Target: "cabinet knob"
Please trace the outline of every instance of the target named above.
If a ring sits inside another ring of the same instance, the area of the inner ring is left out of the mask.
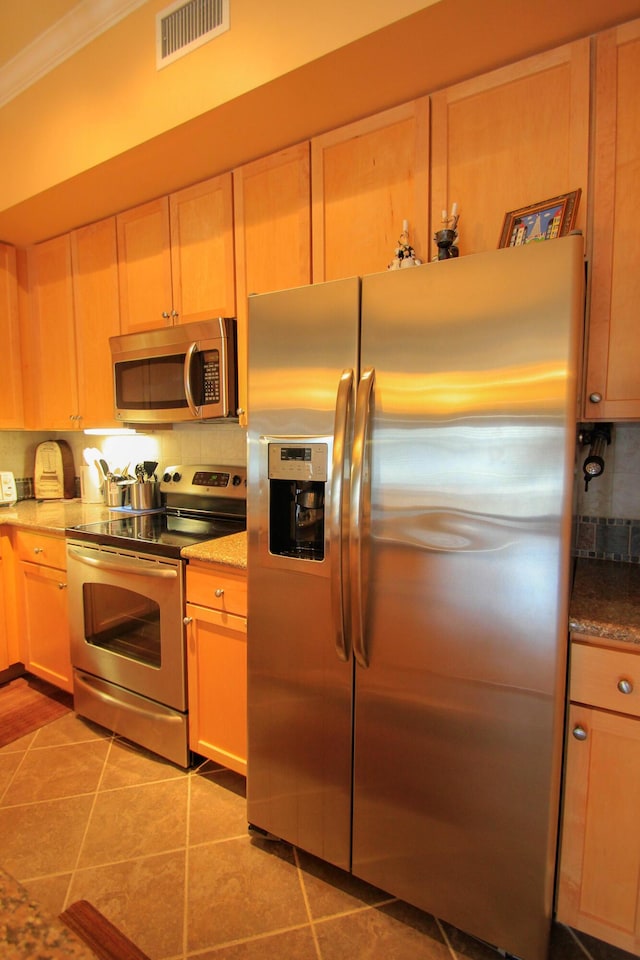
[[[623,694],[631,694],[633,690],[633,683],[629,680],[625,678],[621,678],[617,684],[617,690]]]
[[[187,626],[192,622],[192,618],[187,616],[186,615],[183,619],[183,623],[186,627]]]
[[[224,594],[224,589],[220,587],[215,590],[215,597],[217,598],[221,598]]]
[[[67,587],[67,583],[65,582],[62,582],[58,583],[58,589],[61,590],[66,589]]]
[[[40,554],[44,552],[44,548],[40,547],[35,547],[33,551],[35,555],[36,555]]]
[[[165,311],[162,312],[162,317],[165,319],[170,319],[170,315],[169,312]]]
[[[590,402],[595,403],[600,403],[602,400],[602,394],[597,392],[594,392],[589,395],[589,398]]]
[[[583,741],[587,739],[587,732],[582,726],[578,725],[572,731],[574,738],[580,741]]]
[[[178,313],[174,308],[171,312],[171,317],[176,318],[180,315]]]

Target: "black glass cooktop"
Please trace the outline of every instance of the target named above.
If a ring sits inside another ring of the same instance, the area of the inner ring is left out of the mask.
[[[67,528],[66,535],[69,539],[92,542],[168,557],[179,557],[182,548],[243,531],[247,528],[244,519],[207,518],[172,515],[160,510],[148,513],[138,513],[98,522]]]

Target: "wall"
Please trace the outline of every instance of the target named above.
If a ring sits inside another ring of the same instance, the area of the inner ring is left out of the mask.
[[[19,431],[0,431],[0,469],[12,471],[16,477],[19,497],[28,496],[33,492],[29,482],[33,478],[36,445],[48,439],[65,439],[72,449],[76,476],[84,463],[83,450],[87,447],[98,447],[112,469],[123,468],[129,463],[132,472],[136,463],[146,460],[158,460],[160,470],[167,466],[184,463],[215,463],[219,465],[244,465],[246,461],[246,432],[236,423],[196,424],[176,426],[173,430],[164,430],[124,437],[110,437],[88,436],[81,433],[47,433]]]
[[[591,481],[585,493],[581,469],[584,458],[588,453],[588,447],[581,450],[577,459],[578,466],[576,506],[577,519],[575,544],[578,555],[626,561],[640,562],[640,423],[613,424],[612,441],[605,454],[605,469],[601,476]]]

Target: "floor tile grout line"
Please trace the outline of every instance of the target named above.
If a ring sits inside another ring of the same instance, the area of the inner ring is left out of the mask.
[[[311,934],[314,944],[317,960],[323,960],[320,945],[315,927],[313,921],[313,916],[311,911],[310,904],[305,885],[303,872],[301,867],[299,853],[297,848],[293,845],[292,850],[299,883],[307,915],[309,921]]]
[[[184,960],[197,960],[197,958],[215,952],[222,951],[230,947],[267,940],[273,937],[288,933],[306,929],[311,927],[312,925],[308,923],[299,923],[256,934],[227,941],[207,947],[198,948],[185,954]]]
[[[587,948],[582,942],[575,931],[570,927],[565,924],[564,927],[567,930],[574,941],[579,948],[589,960],[593,960],[593,956]]]
[[[192,783],[190,772],[187,775],[187,802],[185,840],[184,880],[183,897],[183,922],[182,945],[182,959],[186,958],[188,946],[189,892],[190,837],[191,823],[191,813]]]
[[[23,751],[17,766],[5,787],[0,796],[0,808],[5,809],[9,806],[5,807],[4,800],[7,793],[10,789],[17,775],[24,763],[25,759],[33,741],[33,737],[32,740]]]
[[[79,845],[74,867],[70,872],[68,884],[63,903],[63,911],[69,904],[69,897],[74,881],[79,869],[79,865],[97,801],[100,790],[100,786],[104,778],[106,768],[113,744],[113,734],[108,740],[108,747],[103,762],[103,766],[94,791],[93,792],[93,800],[87,818],[81,841]]]
[[[444,928],[440,919],[434,916],[434,919],[448,949],[451,956],[452,960],[457,960],[457,956],[455,951],[452,946],[449,938]]]

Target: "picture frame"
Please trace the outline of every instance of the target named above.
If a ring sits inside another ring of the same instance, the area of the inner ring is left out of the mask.
[[[547,240],[566,235],[574,227],[581,190],[579,189],[506,213],[499,241],[498,247],[502,248]]]

